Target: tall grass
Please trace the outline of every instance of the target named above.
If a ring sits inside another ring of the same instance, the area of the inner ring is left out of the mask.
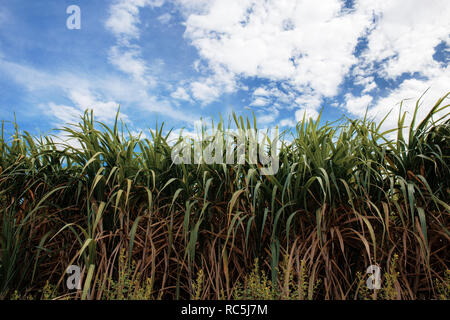
[[[69,125],[60,129],[79,144],[57,143],[53,136],[35,137],[18,129],[6,137],[3,125],[0,143],[0,298],[40,296],[43,288],[52,288],[51,296],[90,299],[129,297],[223,299],[265,297],[311,299],[357,299],[362,298],[427,299],[441,298],[448,276],[450,226],[450,125],[447,94],[437,102],[423,121],[416,125],[416,112],[410,125],[401,114],[396,131],[381,132],[381,125],[367,119],[344,119],[334,124],[322,123],[320,119],[303,119],[281,144],[279,172],[271,176],[260,175],[259,166],[246,159],[245,164],[173,164],[171,157],[173,147],[162,125],[149,132],[149,139],[133,136],[117,118],[113,127],[94,121],[93,115],[86,112],[78,125]],[[361,284],[367,267],[376,264],[383,269],[385,288],[368,294]],[[66,268],[74,263],[83,269],[82,291],[70,293],[65,286]],[[221,133],[227,129],[256,130],[256,122],[234,116],[227,128],[222,120],[212,129]],[[444,112],[446,117],[433,119]]]

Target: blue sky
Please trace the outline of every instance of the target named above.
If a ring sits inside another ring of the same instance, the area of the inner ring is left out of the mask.
[[[131,129],[137,132],[165,121],[168,127],[193,129],[197,120],[229,116],[232,111],[244,115],[256,114],[260,127],[292,127],[305,114],[315,117],[322,107],[325,120],[334,120],[343,115],[360,118],[368,110],[369,116],[378,121],[390,110],[395,110],[385,123],[386,128],[395,126],[400,100],[409,99],[402,109],[410,112],[414,102],[425,90],[429,89],[423,100],[422,117],[435,99],[450,91],[450,75],[448,64],[450,57],[450,2],[443,0],[428,2],[420,0],[359,1],[241,0],[63,0],[53,1],[3,0],[0,4],[0,120],[12,121],[15,114],[21,128],[36,133],[44,133],[67,122],[75,122],[86,108],[93,109],[97,119],[111,124],[119,104],[123,118]],[[77,5],[81,11],[81,30],[69,30],[65,24],[70,15],[65,10],[71,5]]]

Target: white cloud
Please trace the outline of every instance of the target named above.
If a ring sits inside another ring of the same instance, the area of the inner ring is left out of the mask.
[[[143,59],[140,46],[132,42],[138,40],[140,36],[140,31],[139,27],[141,22],[139,16],[140,10],[145,7],[158,7],[163,5],[164,0],[117,0],[109,7],[109,17],[105,23],[105,27],[114,34],[117,40],[116,45],[110,48],[108,58],[109,62],[119,70],[131,76],[134,80],[138,81],[145,86],[153,86],[155,83],[154,77],[150,74],[150,69],[147,64],[147,62]]]
[[[274,122],[276,119],[279,113],[279,112],[276,108],[272,107],[271,107],[266,110],[259,112],[256,118],[258,124],[262,125],[266,125]]]
[[[200,100],[204,105],[208,104],[214,101],[218,98],[224,93],[229,93],[234,91],[237,87],[236,82],[233,75],[222,68],[218,67],[212,76],[206,77],[199,80],[191,83],[191,88],[192,95],[196,100]]]
[[[266,125],[267,124],[273,123],[276,119],[276,115],[270,113],[268,114],[262,114],[258,115],[257,119],[257,123],[260,124]]]
[[[155,81],[152,76],[148,75],[149,68],[146,63],[141,57],[140,47],[125,48],[117,46],[113,46],[110,50],[108,58],[109,62],[123,72],[130,75],[133,79],[138,81],[142,84],[146,86],[150,86],[154,85]]]
[[[384,129],[395,128],[397,125],[398,116],[400,109],[400,102],[405,99],[402,106],[402,112],[407,112],[405,123],[410,124],[417,99],[428,89],[421,101],[421,106],[417,115],[417,123],[424,119],[439,98],[440,98],[449,91],[450,77],[450,69],[448,67],[442,70],[436,70],[434,74],[427,80],[412,79],[406,80],[396,89],[391,91],[386,97],[379,99],[369,111],[369,116],[378,121],[380,121],[388,112],[392,110],[388,117],[383,125]],[[448,115],[448,109],[440,112],[440,116]],[[448,104],[450,99],[447,99],[446,104]]]
[[[313,92],[305,92],[300,96],[295,99],[295,103],[303,108],[310,109],[318,109],[320,106],[322,100],[319,95]]]
[[[267,99],[259,97],[258,97],[249,105],[259,107],[265,106],[270,102]]]
[[[442,64],[434,60],[435,47],[442,42],[450,43],[450,7],[447,0],[435,0],[432,4],[419,0],[406,1],[398,0],[355,0],[352,10],[343,8],[344,2],[339,0],[326,0],[318,2],[295,0],[225,0],[201,1],[177,0],[186,17],[185,37],[198,51],[202,61],[196,63],[196,70],[211,75],[193,84],[193,96],[207,104],[218,99],[225,91],[223,87],[208,79],[214,78],[217,70],[221,70],[236,85],[227,87],[228,93],[240,88],[239,79],[246,78],[268,80],[284,88],[280,90],[275,86],[261,86],[253,92],[253,105],[262,106],[279,102],[297,108],[296,115],[298,121],[305,111],[308,116],[316,117],[324,97],[331,98],[339,95],[344,78],[349,77],[353,84],[361,87],[361,96],[345,95],[346,110],[354,115],[363,116],[369,105],[369,113],[380,118],[391,108],[404,98],[412,96],[418,97],[430,85],[433,89],[427,94],[431,100],[448,91],[447,69],[443,69]],[[398,80],[401,75],[418,73],[421,78],[401,81],[397,87],[390,90],[384,98],[378,99],[380,94],[375,77]],[[356,55],[355,50],[360,39],[366,37],[367,47]]]
[[[107,123],[111,123],[115,118],[120,104],[115,101],[104,101],[101,96],[100,98],[87,89],[72,89],[67,94],[67,98],[71,100],[73,104],[72,106],[57,104],[53,102],[46,104],[41,104],[41,108],[48,116],[52,116],[64,123],[78,123],[82,114],[83,114],[85,110],[93,110],[96,120]],[[130,123],[128,116],[124,112],[120,112],[120,119]]]
[[[64,122],[78,121],[79,115],[83,113],[85,109],[92,109],[99,120],[107,122],[113,120],[120,104],[112,97],[107,98],[110,94],[107,87],[102,88],[103,82],[67,73],[51,73],[39,70],[32,67],[2,60],[0,60],[0,69],[4,75],[11,77],[14,81],[26,87],[27,90],[37,95],[45,95],[52,94],[57,91],[74,104],[71,106],[49,102],[46,104],[41,103],[41,107],[47,115],[51,115]],[[127,115],[121,111],[121,117],[127,120]]]
[[[364,68],[360,66],[355,66],[353,70],[352,75],[354,78],[353,84],[358,85],[363,87],[362,93],[368,93],[372,91],[377,88],[376,82],[375,81],[375,77],[372,75],[370,75],[370,71],[368,67]]]
[[[105,101],[101,97],[97,97],[88,90],[83,90],[75,89],[70,91],[69,97],[82,113],[86,109],[93,109],[98,120],[106,122],[110,122],[114,120],[120,103],[113,101]],[[128,116],[121,112],[120,116],[124,121],[128,121]]]
[[[116,36],[117,42],[115,46],[111,47],[108,58],[109,62],[119,70],[129,75],[135,84],[135,88],[127,95],[137,95],[138,97],[134,99],[140,108],[147,112],[152,112],[163,113],[168,116],[175,119],[185,121],[193,121],[193,115],[187,115],[181,110],[175,109],[168,100],[161,100],[147,92],[154,87],[158,82],[150,64],[142,57],[141,47],[137,43],[141,32],[140,10],[146,7],[154,8],[160,7],[164,4],[165,0],[117,0],[110,6],[109,13],[109,17],[104,26],[108,29]],[[155,64],[164,65],[163,60],[153,61],[153,69],[155,69]],[[206,95],[206,90],[199,88],[198,95]],[[182,98],[182,92],[179,91],[174,93],[175,97]],[[160,15],[160,20],[168,19],[168,16],[162,17]]]
[[[165,25],[169,24],[172,19],[172,15],[168,13],[165,13],[157,17],[157,19],[161,24]]]
[[[218,87],[217,87],[210,83],[210,81],[204,82],[199,81],[192,83],[191,87],[192,93],[195,98],[195,99],[200,100],[204,102],[204,104],[208,104],[214,101],[215,100],[222,94]]]
[[[353,115],[359,116],[360,117],[364,116],[365,113],[371,103],[373,99],[373,97],[369,95],[359,96],[361,97],[356,97],[351,94],[346,94],[345,97],[345,107],[347,111]]]
[[[208,8],[212,5],[213,1],[209,0],[174,0],[175,3],[183,9],[182,11],[181,9],[181,14],[187,17],[191,15],[192,14],[203,14],[207,13]]]
[[[52,139],[54,143],[55,143],[58,150],[63,150],[69,147],[80,150],[82,149],[82,147],[79,140],[72,137],[71,137],[69,133],[63,131],[59,131],[52,135]],[[80,118],[75,119],[78,121],[79,119]]]
[[[381,66],[377,71],[381,76],[388,78],[395,78],[400,76],[404,73],[422,72],[429,68],[437,67],[438,62],[433,59],[435,48],[440,42],[444,41],[450,44],[450,8],[448,0],[436,0],[431,3],[419,0],[399,1],[385,0],[381,1],[359,0],[357,8],[357,12],[374,13],[377,17],[377,22],[368,37],[368,48],[363,54],[363,61],[369,65],[375,62],[383,62]]]
[[[418,111],[418,121],[422,120],[434,104],[436,100],[449,91],[450,76],[448,66],[444,68],[441,63],[433,59],[436,46],[443,42],[450,44],[450,7],[448,1],[444,0],[433,1],[433,5],[427,2],[417,0],[409,1],[378,1],[360,0],[356,6],[356,11],[361,13],[372,14],[377,18],[367,38],[367,47],[362,53],[357,66],[353,69],[354,83],[363,86],[362,95],[357,98],[347,93],[345,108],[354,115],[363,116],[369,104],[368,116],[380,122],[388,112],[392,111],[382,126],[387,129],[396,127],[401,101],[407,99],[403,102],[402,111],[407,111],[406,124],[410,122],[416,101],[429,87],[430,89],[421,101],[423,105]],[[399,86],[391,88],[380,99],[374,79],[375,75],[386,80],[395,79],[400,80]],[[421,77],[401,79],[400,77],[406,74],[412,75],[416,73]]]
[[[192,101],[192,100],[189,94],[187,93],[186,89],[182,87],[178,87],[175,91],[171,93],[171,97],[172,97],[175,99],[181,100]]]
[[[130,123],[132,119],[127,116],[128,107],[133,106],[135,111],[146,115],[150,112],[159,113],[171,118],[185,122],[192,122],[198,118],[193,111],[188,114],[184,111],[173,107],[169,101],[155,97],[147,92],[147,87],[136,81],[132,81],[111,75],[80,75],[63,72],[59,73],[42,71],[29,66],[5,61],[0,59],[0,70],[4,76],[8,76],[17,83],[23,86],[41,101],[48,101],[45,103],[41,103],[41,107],[47,115],[53,116],[60,121],[73,120],[77,110],[79,116],[88,108],[93,109],[97,119],[107,122],[113,120],[119,105],[122,105],[121,112],[121,117]],[[63,97],[71,101],[72,105],[52,102],[50,96]],[[68,113],[65,117],[64,112]]]
[[[421,106],[418,111],[417,115],[416,124],[424,119],[439,98],[449,92],[450,76],[450,72],[449,67],[443,69],[435,68],[426,72],[427,79],[411,79],[405,80],[395,89],[390,90],[386,96],[376,99],[369,95],[365,95],[358,97],[348,94],[345,96],[347,101],[343,104],[347,111],[356,116],[364,116],[367,107],[369,104],[368,115],[369,118],[379,122],[387,116],[382,126],[383,131],[397,127],[399,114],[406,112],[405,125],[410,125],[417,100],[425,93],[421,100]],[[440,116],[448,115],[448,111],[445,110],[436,115],[436,119]],[[450,99],[443,103],[448,104]]]
[[[62,105],[56,105],[55,103],[51,102],[47,105],[41,105],[41,109],[46,110],[46,113],[57,118],[66,124],[71,123],[77,123],[80,119],[80,111],[72,106]]]
[[[295,112],[295,118],[297,122],[302,121],[304,116],[307,121],[309,118],[313,118],[311,119],[316,120],[319,114],[316,109],[312,108],[304,107],[305,108],[301,108]]]
[[[282,119],[280,122],[280,126],[283,127],[295,127],[296,125],[296,121],[293,120],[289,118],[285,118],[287,119]]]
[[[260,87],[256,89],[253,94],[256,96],[269,96],[270,94],[270,93],[267,89],[263,87]]]
[[[118,37],[120,37],[122,41],[127,42],[131,39],[139,38],[140,34],[138,26],[140,22],[139,15],[139,10],[144,7],[148,6],[153,7],[158,7],[163,6],[164,0],[117,0],[109,7],[109,16],[105,24],[108,29]]]
[[[318,98],[333,96],[337,94],[339,85],[350,68],[357,60],[352,54],[359,37],[365,33],[367,27],[371,22],[371,16],[364,12],[342,13],[342,1],[334,0],[327,0],[316,2],[285,0],[254,1],[248,0],[215,0],[200,14],[192,14],[187,18],[185,36],[197,49],[200,55],[212,69],[223,68],[236,77],[255,77],[288,83],[296,90],[302,91],[306,89],[315,91]]]

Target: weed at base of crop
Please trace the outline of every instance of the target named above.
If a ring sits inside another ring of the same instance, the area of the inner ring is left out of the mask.
[[[399,256],[396,254],[394,254],[390,261],[389,266],[388,272],[384,272],[384,280],[381,285],[379,289],[369,289],[366,284],[366,279],[362,276],[361,272],[357,272],[357,277],[358,285],[356,294],[360,299],[367,300],[396,300],[401,298],[401,297],[397,289],[399,272],[397,270],[397,264]]]
[[[288,257],[286,254],[284,260],[282,267],[279,282],[274,285],[271,280],[269,280],[265,272],[260,268],[258,259],[255,259],[254,265],[250,274],[244,277],[244,281],[243,284],[239,282],[235,285],[234,290],[233,299],[238,300],[303,300],[308,298],[309,286],[308,275],[306,274],[304,261],[301,262],[301,269],[299,274],[295,275],[288,263]],[[314,295],[321,283],[321,279],[317,279],[312,285],[310,297]],[[295,281],[295,276],[297,276],[297,281]]]
[[[151,278],[147,278],[141,281],[141,274],[136,271],[136,262],[133,260],[130,264],[124,250],[122,249],[119,256],[118,269],[118,279],[114,280],[109,277],[106,279],[109,286],[104,292],[103,299],[110,300],[152,300],[152,282]]]
[[[193,300],[200,300],[201,294],[202,294],[204,279],[204,274],[202,269],[198,272],[196,281],[193,284],[193,296],[190,298]]]
[[[446,270],[443,280],[435,279],[435,283],[437,294],[438,299],[441,300],[450,300],[450,270]]]

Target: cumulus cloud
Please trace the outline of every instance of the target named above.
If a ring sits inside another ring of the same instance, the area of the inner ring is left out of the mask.
[[[288,104],[294,107],[297,121],[306,112],[308,116],[316,117],[324,98],[334,98],[342,93],[344,78],[361,88],[361,94],[348,94],[344,96],[346,110],[353,115],[363,116],[368,107],[370,114],[377,115],[392,108],[405,98],[411,96],[413,90],[424,91],[429,86],[436,87],[428,94],[431,100],[447,91],[444,66],[433,58],[436,46],[443,42],[450,45],[450,7],[447,0],[435,0],[432,5],[423,1],[355,0],[352,8],[345,8],[344,1],[330,0],[315,2],[291,0],[229,0],[199,1],[180,0],[176,1],[184,11],[186,28],[184,36],[198,51],[203,68],[197,71],[210,74],[200,81],[192,84],[193,96],[206,104],[218,99],[226,92],[239,90],[239,80],[247,78],[265,80],[284,86],[285,90],[280,90],[275,86],[257,88],[253,93],[253,100],[250,105],[263,107],[278,103]],[[400,81],[391,90],[380,92],[375,78]],[[208,79],[216,77],[216,69],[226,74],[230,85],[225,88]],[[401,79],[402,75],[419,75],[414,79]],[[361,40],[365,42],[365,46],[357,48]]]
[[[357,97],[356,97],[349,93],[345,95],[345,107],[349,113],[353,115],[360,116],[364,116],[365,113],[367,109],[371,103],[373,99],[373,97],[369,95],[365,95]]]
[[[81,113],[87,108],[94,110],[97,118],[101,121],[110,122],[114,120],[118,109],[119,104],[115,101],[110,101],[103,99],[99,96],[97,96],[87,89],[74,89],[70,91],[68,96]],[[127,114],[121,114],[121,118],[125,121],[129,120]]]
[[[107,28],[124,42],[127,42],[131,39],[139,38],[140,32],[138,25],[140,24],[139,13],[140,9],[147,6],[154,7],[158,7],[163,6],[164,0],[117,0],[109,7],[109,16],[105,24]]]
[[[393,90],[385,97],[378,99],[369,110],[369,116],[376,121],[380,121],[388,112],[392,110],[383,125],[385,129],[394,128],[397,124],[398,115],[400,111],[400,104],[403,100],[401,112],[406,112],[405,124],[409,124],[412,119],[416,102],[424,92],[425,94],[421,100],[421,106],[417,115],[417,122],[421,121],[429,112],[439,98],[449,91],[450,77],[450,71],[448,66],[444,69],[437,69],[432,73],[429,74],[429,78],[424,80],[416,79],[410,79],[403,81],[399,87]],[[448,110],[443,110],[437,116],[441,116],[448,115]],[[450,98],[443,102],[449,104]]]
[[[185,36],[197,49],[200,55],[211,68],[223,68],[236,77],[255,77],[288,83],[295,90],[302,91],[306,89],[314,92],[318,100],[325,96],[337,95],[339,85],[356,59],[352,54],[359,37],[365,33],[366,28],[370,23],[370,16],[366,13],[347,13],[342,11],[342,2],[337,0],[326,0],[315,3],[303,1],[286,1],[216,0],[201,14],[192,14],[187,18]]]
[[[295,127],[296,125],[296,121],[293,120],[289,118],[285,118],[287,119],[282,119],[280,122],[280,126],[283,127]]]
[[[260,97],[258,97],[249,105],[253,106],[262,107],[262,106],[266,106],[269,102],[267,99]]]
[[[295,118],[297,122],[302,121],[305,116],[305,119],[310,119],[311,117],[314,121],[315,120],[317,119],[319,114],[317,110],[313,108],[304,107],[299,109],[295,112]]]
[[[263,87],[260,87],[256,89],[253,94],[256,96],[261,96],[265,97],[270,95],[270,93],[267,89]]]
[[[131,47],[125,48],[118,46],[113,46],[110,50],[108,58],[109,62],[113,65],[119,70],[125,73],[130,75],[133,79],[138,81],[145,86],[149,85],[153,85],[155,81],[154,81],[153,77],[148,74],[149,69],[145,60],[141,56],[140,47]]]
[[[222,94],[226,93],[230,93],[236,90],[237,85],[235,79],[231,73],[222,68],[218,67],[212,76],[206,77],[201,78],[200,80],[191,82],[190,88],[193,96],[196,100],[200,101],[204,106],[214,101],[219,98]]]
[[[436,0],[431,4],[420,0],[402,1],[396,1],[384,0],[380,1],[360,0],[357,4],[357,11],[361,13],[372,13],[376,18],[376,23],[367,38],[367,48],[362,55],[363,63],[370,65],[378,62],[382,64],[377,71],[379,75],[388,78],[396,78],[405,73],[423,72],[430,68],[435,68],[438,62],[433,59],[435,47],[443,41],[450,45],[450,7],[447,0]]]
[[[139,97],[136,102],[141,109],[150,112],[162,113],[174,119],[186,121],[193,121],[193,116],[188,116],[183,112],[173,107],[171,103],[166,99],[159,99],[147,92],[156,85],[158,79],[152,72],[151,63],[143,57],[141,48],[138,41],[141,33],[141,28],[140,11],[145,7],[153,8],[160,7],[166,2],[163,0],[117,0],[109,7],[109,16],[105,24],[106,29],[113,33],[117,39],[116,44],[109,49],[108,61],[119,70],[129,76],[136,83],[136,87],[131,92]],[[171,96],[176,99],[190,100],[188,94],[182,87],[178,91],[173,92]],[[168,23],[171,17],[168,13],[158,17],[158,20],[162,23]],[[199,88],[197,94],[202,96],[203,99],[206,95],[206,91]],[[154,63],[163,65],[164,61],[152,61]]]
[[[187,92],[185,88],[181,87],[178,87],[175,91],[171,93],[171,97],[172,97],[175,99],[181,100],[190,101],[192,100],[190,96]]]
[[[300,106],[302,110],[303,109],[318,109],[320,106],[322,100],[321,99],[318,95],[313,92],[305,92],[300,96],[295,99],[296,104]]]
[[[278,111],[275,107],[271,107],[266,110],[258,112],[256,119],[258,124],[261,125],[267,125],[273,123],[276,119],[279,114],[279,109]]]
[[[422,1],[378,1],[360,0],[355,7],[358,12],[372,13],[375,18],[375,22],[367,37],[367,47],[363,50],[353,71],[355,84],[363,86],[362,95],[356,97],[348,93],[345,97],[345,107],[351,114],[359,116],[364,115],[366,109],[369,105],[368,115],[379,122],[388,112],[392,110],[384,124],[385,129],[396,127],[400,107],[402,101],[402,112],[407,112],[406,123],[411,120],[416,101],[425,91],[429,89],[422,101],[422,105],[418,113],[418,121],[424,118],[434,104],[436,100],[449,91],[450,76],[448,66],[434,59],[434,54],[438,45],[442,43],[450,44],[450,7],[447,0],[435,0],[432,6]],[[397,86],[389,88],[383,95],[376,90],[375,76],[381,79],[399,81]]]
[[[207,104],[213,101],[221,95],[221,93],[218,88],[214,84],[213,86],[212,81],[200,82],[202,81],[197,81],[192,83],[191,88],[193,95],[196,99],[200,100]]]
[[[119,70],[130,76],[135,80],[139,82],[144,86],[153,86],[155,81],[147,62],[142,56],[141,48],[136,42],[140,36],[140,26],[141,22],[139,16],[141,9],[145,7],[159,7],[164,4],[164,0],[117,0],[109,7],[109,16],[105,23],[105,28],[115,35],[117,41],[116,45],[112,46],[109,51],[108,57],[108,61]]]

